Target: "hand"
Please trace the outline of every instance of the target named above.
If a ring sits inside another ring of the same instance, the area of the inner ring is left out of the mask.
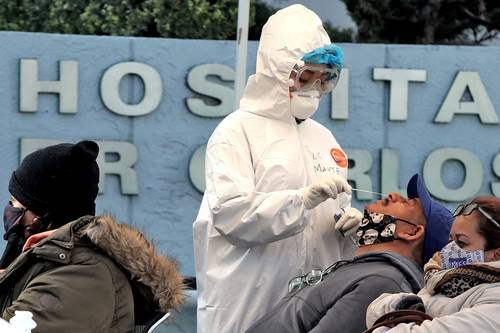
[[[367,328],[372,327],[376,320],[382,316],[390,312],[397,310],[397,305],[405,298],[409,296],[416,296],[415,294],[409,293],[399,293],[393,294],[387,293],[383,293],[369,305],[367,310],[366,317],[366,322]]]
[[[360,211],[352,207],[348,207],[336,222],[335,226],[335,230],[338,230],[343,236],[347,236],[356,232],[358,227],[363,219],[363,215]]]
[[[347,194],[351,194],[351,187],[343,177],[335,173],[331,173],[326,176],[323,176],[319,181],[314,184],[304,188],[301,193],[303,201],[306,209],[311,209],[317,206],[317,205],[330,198],[336,199],[339,193],[346,192]]]

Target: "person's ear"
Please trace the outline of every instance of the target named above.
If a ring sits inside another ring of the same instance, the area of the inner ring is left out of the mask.
[[[496,261],[500,260],[500,248],[496,248],[498,249],[494,249],[486,251],[485,252],[485,261],[488,262],[492,261]]]
[[[423,225],[419,225],[412,227],[410,230],[401,232],[397,235],[397,238],[402,239],[409,241],[414,241],[424,237],[425,233],[425,229]]]

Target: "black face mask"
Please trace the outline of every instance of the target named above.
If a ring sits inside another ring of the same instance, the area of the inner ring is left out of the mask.
[[[21,224],[22,217],[23,217],[27,209],[14,207],[10,201],[9,201],[4,210],[4,217],[3,215],[5,233],[3,237],[7,242],[4,252],[0,260],[0,269],[7,268],[8,265],[17,258],[22,251],[22,247],[24,243],[24,231]]]
[[[395,235],[396,225],[396,221],[401,221],[416,226],[418,224],[399,218],[385,214],[370,212],[366,210],[364,212],[364,217],[358,229],[357,234],[359,238],[358,243],[360,245],[369,245],[379,243],[389,242],[398,238]]]
[[[0,269],[5,268],[21,254],[23,246],[26,241],[31,235],[44,231],[44,225],[39,217],[39,221],[28,226],[23,226],[21,222],[22,219],[27,210],[26,208],[22,208],[14,207],[10,201],[9,201],[4,210],[4,225],[5,233],[3,237],[7,242],[4,252],[0,260]]]
[[[14,207],[11,201],[5,206],[3,218],[4,224],[5,233],[3,237],[6,241],[8,238],[9,234],[20,228],[20,222],[26,211],[26,208]]]

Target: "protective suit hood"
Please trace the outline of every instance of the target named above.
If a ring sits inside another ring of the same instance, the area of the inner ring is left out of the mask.
[[[271,16],[263,28],[259,45],[256,66],[256,74],[250,76],[247,83],[244,94],[240,102],[240,109],[266,117],[287,121],[295,121],[290,111],[289,84],[289,76],[294,65],[301,59],[303,55],[317,48],[331,43],[329,36],[323,27],[320,18],[312,11],[301,5],[297,4],[278,11]]]

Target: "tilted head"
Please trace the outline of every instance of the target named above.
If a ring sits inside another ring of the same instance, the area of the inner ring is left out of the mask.
[[[421,264],[425,263],[433,254],[447,244],[453,218],[451,212],[445,207],[430,198],[429,194],[420,176],[416,174],[409,181],[407,187],[408,198],[404,198],[398,193],[391,193],[383,200],[377,201],[366,206],[365,216],[358,231],[360,238],[360,245],[357,254],[369,252],[389,250],[414,259]]]
[[[322,53],[330,54],[334,52],[327,48],[331,45],[330,38],[322,25],[322,21],[314,12],[299,4],[294,4],[278,11],[268,19],[262,30],[257,56],[256,73],[249,78],[244,95],[240,103],[240,109],[275,119],[295,121],[291,113],[290,106],[291,101],[289,88],[294,84],[290,82],[293,69],[299,70],[303,67],[299,64],[320,64],[325,59],[331,62],[329,56]],[[327,72],[324,78],[332,78],[333,74]],[[310,54],[310,59],[301,60],[306,54]]]
[[[454,212],[455,220],[451,229],[450,236],[450,241],[452,241],[461,249],[467,251],[477,251],[481,252],[481,261],[496,261],[500,260],[500,198],[489,196],[481,196],[459,205]],[[453,245],[449,244],[447,248]],[[456,253],[458,260],[458,254]]]
[[[329,44],[318,48],[304,55],[300,61],[296,63],[291,72],[289,78],[290,113],[297,119],[304,120],[310,117],[317,111],[321,97],[331,92],[335,87],[340,77],[340,72],[343,68],[344,58],[342,49],[334,44]]]

